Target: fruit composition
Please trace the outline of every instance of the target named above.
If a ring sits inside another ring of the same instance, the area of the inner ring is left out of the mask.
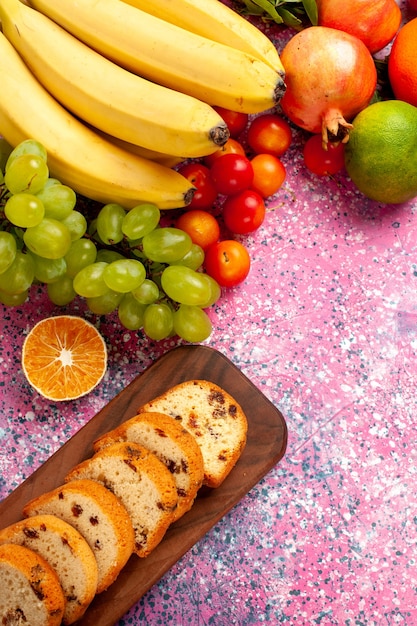
[[[400,203],[417,196],[415,155],[416,117],[413,104],[415,19],[401,27],[399,8],[393,0],[370,3],[351,0],[348,12],[340,10],[339,0],[305,1],[302,10],[287,2],[243,3],[246,12],[296,29],[280,54],[271,40],[241,14],[218,0],[185,0],[163,3],[139,0],[32,0],[29,6],[19,0],[4,0],[1,4],[0,136],[0,301],[9,307],[25,303],[32,283],[44,284],[51,302],[62,307],[81,297],[96,316],[116,313],[124,328],[140,331],[155,341],[176,335],[191,343],[205,340],[212,330],[208,309],[220,299],[223,290],[241,284],[250,273],[250,256],[245,242],[268,218],[268,201],[285,184],[286,170],[281,158],[292,144],[294,130],[304,131],[303,164],[314,176],[332,176],[344,169],[362,194],[379,202]],[[394,42],[387,62],[390,84],[397,99],[371,104],[378,94],[376,63],[372,53],[390,40]]]

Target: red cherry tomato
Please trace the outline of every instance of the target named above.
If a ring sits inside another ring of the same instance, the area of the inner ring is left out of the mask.
[[[229,138],[227,142],[220,148],[213,153],[204,157],[204,162],[206,166],[210,168],[217,159],[226,155],[230,153],[235,154],[239,154],[245,156],[245,150],[242,144],[233,138]]]
[[[222,213],[225,225],[229,229],[231,233],[238,234],[247,234],[256,230],[260,227],[264,220],[266,211],[264,200],[256,191],[250,190],[243,190],[243,191],[227,198],[223,205]]]
[[[254,174],[252,165],[249,159],[245,156],[238,154],[227,154],[214,162],[210,170],[211,178],[218,193],[225,195],[231,195],[250,187],[252,183]]]
[[[218,241],[220,234],[220,230],[219,225],[215,217],[210,213],[203,210],[195,209],[193,210],[189,210],[182,214],[176,221],[176,227],[186,232],[191,238],[193,242],[198,245],[204,250],[210,245]]]
[[[248,128],[247,140],[249,145],[256,154],[265,153],[272,154],[276,156],[280,156],[290,147],[292,140],[292,132],[289,123],[279,115],[270,113],[262,115],[253,119]]]
[[[228,127],[231,137],[234,138],[238,137],[245,129],[248,123],[249,116],[245,113],[232,111],[228,109],[218,106],[212,106],[222,118]]]
[[[248,251],[240,242],[233,240],[223,240],[208,247],[205,253],[205,261],[204,263],[206,271],[221,287],[232,287],[239,284],[245,280],[250,270],[250,257]]]
[[[340,143],[336,144],[329,143],[326,151],[323,147],[321,135],[312,135],[306,142],[303,149],[303,155],[305,164],[308,170],[319,176],[326,176],[335,174],[341,170],[344,166],[344,152],[345,144]]]
[[[194,196],[191,202],[187,207],[191,209],[204,209],[211,208],[217,197],[217,191],[212,181],[209,168],[201,163],[195,162],[190,162],[178,168],[178,171],[193,184],[196,189]]]
[[[277,192],[282,185],[286,177],[286,170],[281,160],[276,156],[269,154],[259,154],[252,157],[251,161],[254,172],[254,178],[251,187],[254,190],[262,196],[262,198],[267,198]]]

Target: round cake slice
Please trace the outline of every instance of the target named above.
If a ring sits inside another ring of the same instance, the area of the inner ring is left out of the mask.
[[[56,573],[44,559],[36,553],[26,547],[15,544],[2,544],[0,548],[0,624],[14,626],[61,626],[65,605],[64,595]]]
[[[239,458],[246,444],[248,425],[246,416],[242,408],[232,396],[219,386],[206,380],[187,380],[169,389],[164,393],[138,409],[138,413],[151,412],[158,412],[166,414],[178,421],[193,435],[201,450],[204,462],[204,484],[209,487],[219,487],[235,465]]]
[[[86,540],[93,552],[97,562],[98,570],[98,581],[96,593],[100,593],[108,588],[116,578],[130,557],[134,549],[134,532],[130,517],[124,506],[116,496],[102,485],[92,480],[85,479],[70,482],[38,497],[27,503],[23,510],[23,514],[28,517],[34,515],[53,514],[75,527]]]
[[[116,495],[129,513],[135,533],[135,545],[134,552],[141,557],[146,557],[161,541],[173,519],[178,499],[175,482],[172,475],[163,463],[148,449],[133,442],[118,442],[104,448],[72,469],[64,480],[69,481],[88,478],[96,481],[102,484]]]
[[[201,451],[195,439],[181,424],[165,414],[155,413],[143,413],[128,420],[113,430],[100,437],[94,444],[94,449],[98,451],[117,441],[130,441],[142,445],[150,450],[161,460],[171,473],[176,484],[178,499],[178,503],[174,516],[174,522],[190,509],[202,484],[204,473],[203,460]]]
[[[97,564],[94,555],[86,541],[74,527],[54,515],[39,515],[22,520],[0,530],[0,545],[11,543],[21,545],[32,550],[38,554],[55,570],[62,588],[66,602],[63,618],[63,623],[67,625],[72,624],[82,617],[95,595],[97,587],[98,575]]]

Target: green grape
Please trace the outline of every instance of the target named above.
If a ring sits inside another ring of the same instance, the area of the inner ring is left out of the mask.
[[[97,260],[97,249],[95,244],[92,240],[85,238],[80,238],[72,243],[67,253],[64,258],[65,258],[67,269],[67,275],[73,278],[82,268],[92,264]]]
[[[132,294],[137,301],[142,304],[151,304],[157,300],[160,295],[160,291],[158,286],[155,282],[151,280],[146,278],[136,289],[132,290]]]
[[[61,181],[53,177],[49,177],[45,184],[44,189],[48,188],[55,185],[62,185]]]
[[[137,330],[141,328],[143,324],[144,313],[148,305],[141,304],[135,299],[131,293],[128,293],[123,295],[118,308],[118,316],[122,325],[129,330]]]
[[[104,271],[103,276],[104,281],[109,288],[120,293],[127,293],[138,287],[144,280],[146,276],[146,271],[144,265],[138,260],[125,258],[109,263]]]
[[[158,341],[166,338],[170,336],[173,330],[173,313],[171,308],[165,303],[153,303],[146,307],[143,317],[143,329],[146,335],[151,339]]]
[[[195,306],[181,305],[178,310],[173,313],[174,330],[177,335],[186,341],[192,343],[202,342],[209,337],[212,331],[212,324],[206,312],[199,307]]]
[[[68,216],[61,220],[62,224],[63,224],[68,228],[71,237],[71,241],[75,241],[83,237],[87,230],[87,221],[85,217],[80,211],[72,210]]]
[[[164,269],[161,278],[161,284],[162,288],[169,298],[181,304],[201,306],[211,298],[211,287],[206,274],[197,272],[187,267],[183,266],[170,265]]]
[[[23,237],[25,243],[29,250],[42,257],[52,259],[56,259],[65,256],[70,248],[71,244],[71,235],[69,229],[60,221],[49,218],[44,218],[39,224],[26,230]]]
[[[160,210],[156,205],[149,203],[145,203],[135,207],[127,212],[122,223],[122,231],[127,238],[131,240],[138,240],[155,229],[159,222],[160,218]]]
[[[0,275],[7,270],[13,262],[16,256],[17,248],[16,239],[12,234],[8,232],[0,231]]]
[[[49,171],[46,161],[40,156],[28,154],[23,154],[14,158],[7,167],[4,179],[7,188],[13,194],[24,192],[35,194],[42,190],[49,176]]]
[[[6,271],[0,274],[0,290],[11,295],[15,294],[19,294],[29,289],[34,279],[35,275],[34,263],[33,258],[29,255],[17,250],[15,258],[13,262]]]
[[[64,306],[68,304],[74,300],[77,295],[73,287],[73,282],[72,278],[66,275],[56,281],[52,283],[47,283],[47,291],[50,301],[59,306]]]
[[[32,257],[34,261],[35,277],[40,283],[49,283],[54,282],[66,274],[67,265],[64,258],[52,259],[43,258],[33,253],[29,253]]]
[[[96,228],[97,226],[97,232],[100,238],[105,244],[110,245],[117,244],[123,240],[123,235],[122,226],[123,220],[126,215],[126,210],[121,205],[114,203],[103,205],[97,217]]]
[[[25,155],[33,155],[41,157],[47,163],[47,152],[45,148],[39,141],[32,139],[28,139],[19,143],[15,148],[10,151],[8,158],[6,162],[5,168],[6,172],[13,161],[13,160],[20,156]]]
[[[0,137],[0,172],[5,172],[6,164],[9,157],[13,149],[11,145],[2,137]]]
[[[62,184],[55,179],[48,179],[47,183],[41,191],[37,193],[37,197],[41,199],[45,208],[45,216],[48,217],[59,220],[63,220],[71,214],[76,205],[76,192],[67,186]]]
[[[103,295],[94,297],[86,298],[86,303],[91,312],[100,315],[107,315],[111,313],[116,310],[119,305],[122,298],[124,294],[110,290]]]
[[[9,198],[5,204],[4,211],[7,218],[11,223],[22,228],[26,228],[35,226],[41,222],[45,213],[45,209],[42,200],[33,194],[25,193],[17,193]]]
[[[98,250],[98,251],[96,260],[101,262],[102,261],[108,263],[121,259],[125,259],[127,257],[125,257],[120,253],[114,250],[113,250],[106,248],[102,248]]]
[[[6,306],[12,307],[22,305],[27,300],[29,293],[27,289],[18,294],[9,294],[3,291],[0,291],[0,302]]]
[[[92,237],[93,236],[97,234],[97,218],[95,218],[90,221],[90,222],[87,229],[88,235]]]
[[[206,302],[201,305],[200,304],[201,308],[206,308],[211,307],[214,303],[218,301],[221,295],[221,289],[218,283],[212,277],[207,274],[205,274],[210,285],[211,294],[209,298]]]
[[[205,256],[204,251],[198,244],[193,243],[191,248],[184,256],[177,260],[172,263],[174,265],[182,265],[190,268],[194,270],[199,269],[202,265],[204,261]]]
[[[108,264],[104,262],[96,262],[85,267],[78,272],[74,278],[73,283],[74,290],[77,294],[86,298],[101,296],[108,292],[109,288],[104,281],[103,275],[104,271]]]
[[[172,263],[181,258],[190,251],[192,245],[192,241],[189,235],[183,231],[179,229],[171,227],[163,227],[154,230],[145,236],[142,241],[145,255],[151,260],[163,263]]]

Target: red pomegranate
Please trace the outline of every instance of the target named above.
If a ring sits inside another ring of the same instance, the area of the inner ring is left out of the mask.
[[[339,30],[320,26],[313,26],[300,31],[290,39],[281,53],[281,59],[286,72],[286,92],[281,101],[282,111],[296,125],[313,133],[321,133],[324,146],[330,140],[347,142],[349,137],[350,121],[369,104],[376,89],[377,75],[374,61],[365,44],[356,37]]]

